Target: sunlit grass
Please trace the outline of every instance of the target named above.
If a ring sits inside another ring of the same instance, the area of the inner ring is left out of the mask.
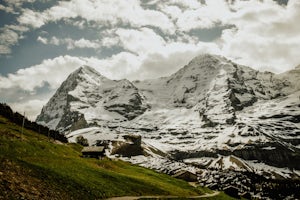
[[[15,163],[26,169],[30,169],[36,177],[52,184],[55,188],[59,188],[69,193],[76,198],[82,197],[86,199],[97,198],[102,198],[114,196],[135,195],[177,195],[181,196],[198,195],[203,193],[202,188],[193,188],[184,181],[178,180],[164,174],[158,173],[148,169],[132,165],[122,161],[115,161],[107,159],[100,160],[94,159],[85,159],[80,157],[80,151],[82,147],[76,144],[56,144],[43,135],[39,135],[32,131],[24,129],[23,135],[21,135],[21,128],[1,117],[0,118],[0,157],[1,161],[8,160]]]

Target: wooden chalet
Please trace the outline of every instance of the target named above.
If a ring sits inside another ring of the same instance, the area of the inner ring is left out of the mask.
[[[87,147],[84,147],[81,152],[82,152],[82,156],[86,158],[101,158],[105,156],[105,150],[104,146],[91,146]]]
[[[172,176],[179,179],[182,179],[189,182],[197,182],[197,175],[189,171],[183,170],[181,171],[180,171]]]

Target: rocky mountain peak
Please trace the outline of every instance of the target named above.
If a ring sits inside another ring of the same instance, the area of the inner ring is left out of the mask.
[[[206,66],[207,63],[213,63],[211,62],[216,63],[220,61],[220,60],[224,60],[224,58],[218,55],[210,54],[201,54],[192,59],[188,65],[194,64],[192,65],[197,64],[199,66]]]
[[[81,66],[76,70],[72,73],[77,74],[88,74],[93,75],[104,76],[102,75],[94,68],[87,65],[83,65]]]
[[[98,82],[99,82],[99,80],[105,81],[109,79],[108,78],[99,73],[97,70],[89,66],[85,65],[83,65],[73,72],[70,75],[67,79],[71,78],[72,77],[74,79],[79,78],[79,80],[83,80],[84,79],[90,81],[93,79]]]
[[[71,73],[58,89],[54,95],[43,109],[41,113],[37,118],[37,122],[46,125],[50,127],[64,132],[68,130],[73,130],[86,127],[90,124],[101,124],[107,121],[115,123],[133,119],[144,112],[147,107],[143,101],[143,97],[135,86],[129,81],[125,79],[116,81],[108,79],[93,68],[88,66],[82,66],[72,73]]]

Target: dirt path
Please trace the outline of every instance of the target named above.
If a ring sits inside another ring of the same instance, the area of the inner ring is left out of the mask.
[[[131,196],[115,197],[109,198],[106,200],[134,200],[146,198],[149,199],[163,199],[178,198],[182,198],[193,199],[209,197],[217,196],[220,192],[218,191],[213,192],[215,193],[201,195],[197,196],[187,196],[183,197],[177,196]]]

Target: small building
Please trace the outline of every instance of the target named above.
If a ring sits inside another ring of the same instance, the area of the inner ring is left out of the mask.
[[[82,152],[82,156],[86,158],[101,158],[105,156],[105,150],[104,146],[91,146],[87,147],[84,147],[81,152]]]
[[[184,180],[190,182],[197,182],[197,175],[189,171],[183,170],[181,171],[180,171],[177,173],[173,175],[173,177]]]

